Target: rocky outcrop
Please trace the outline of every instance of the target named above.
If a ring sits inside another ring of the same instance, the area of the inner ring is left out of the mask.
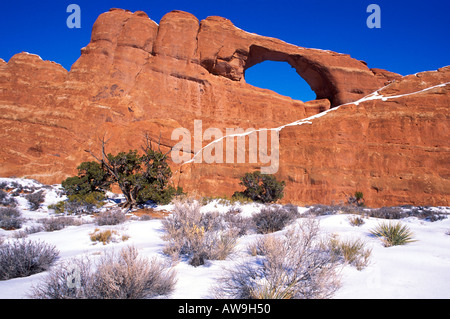
[[[34,178],[45,183],[57,183],[76,172],[76,166],[82,161],[91,159],[86,150],[98,151],[98,137],[109,137],[108,151],[115,152],[139,148],[146,131],[166,149],[174,145],[171,134],[175,128],[183,127],[193,132],[194,120],[202,120],[203,128],[279,128],[289,123],[316,115],[323,115],[303,125],[292,125],[280,129],[280,164],[277,176],[287,182],[286,200],[303,204],[338,202],[356,191],[363,191],[367,205],[421,204],[448,205],[450,196],[449,173],[448,111],[449,101],[448,85],[427,89],[450,81],[449,68],[404,77],[381,69],[369,69],[366,64],[347,55],[323,50],[302,48],[279,40],[248,33],[234,26],[229,20],[219,17],[210,17],[200,21],[188,12],[174,11],[166,14],[158,25],[143,12],[114,9],[98,17],[92,31],[91,42],[81,50],[81,55],[69,72],[57,63],[42,60],[36,55],[19,53],[6,62],[0,59],[0,175]],[[174,181],[187,190],[202,195],[230,195],[239,188],[238,179],[243,173],[261,167],[260,163],[250,164],[193,164],[173,165]],[[318,98],[313,101],[298,101],[267,90],[256,88],[245,82],[245,70],[265,60],[286,61],[309,83]],[[363,98],[377,90],[379,95],[369,99]]]
[[[323,203],[327,204],[345,202],[347,198],[357,191],[363,192],[367,205],[384,206],[405,204],[424,205],[448,205],[450,196],[450,144],[448,139],[449,129],[450,83],[450,66],[435,71],[419,73],[405,77],[356,102],[346,104],[313,117],[278,127],[280,140],[280,168],[277,174],[278,179],[287,181],[285,201],[304,204]],[[193,191],[200,182],[206,194],[210,194],[217,190],[223,190],[223,195],[229,194],[240,187],[236,181],[250,167],[243,165],[231,166],[227,164],[206,165],[190,164],[185,168],[184,184],[192,186]],[[259,162],[251,168],[255,170],[265,165]]]

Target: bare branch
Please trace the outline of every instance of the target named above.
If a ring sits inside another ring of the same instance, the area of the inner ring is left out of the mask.
[[[143,146],[141,146],[142,150],[146,153],[149,151],[147,150],[152,150],[151,138],[148,132],[146,130],[144,133],[144,139],[145,147]]]

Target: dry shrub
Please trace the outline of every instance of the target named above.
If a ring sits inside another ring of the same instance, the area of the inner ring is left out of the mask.
[[[126,217],[124,212],[119,208],[115,208],[99,213],[96,217],[96,224],[100,226],[105,225],[115,225],[120,224],[126,221]]]
[[[0,228],[2,228],[6,230],[12,230],[21,228],[23,223],[23,220],[21,212],[16,208],[12,207],[4,207],[0,208]]]
[[[125,241],[129,239],[129,235],[122,235],[116,230],[107,229],[102,231],[97,228],[90,234],[90,238],[92,242],[97,243],[95,242],[100,242],[104,245],[105,245],[111,242],[116,242]]]
[[[78,226],[82,224],[83,223],[81,219],[79,220],[69,217],[60,216],[58,217],[53,217],[41,219],[39,221],[42,225],[44,231],[49,232],[60,230],[66,227],[71,226]]]
[[[6,192],[1,189],[0,190],[0,205],[3,206],[16,207],[17,205],[17,201]]]
[[[45,195],[43,191],[44,190],[41,190],[30,194],[28,194],[25,196],[28,201],[29,207],[30,205],[30,210],[34,211],[38,209],[40,206],[45,200]]]
[[[98,298],[107,299],[138,299],[149,298],[170,293],[173,289],[175,281],[174,272],[167,272],[163,263],[159,262],[155,259],[151,260],[139,258],[137,249],[130,247],[126,247],[117,255],[112,253],[105,256],[101,261],[97,269],[95,277],[95,291]]]
[[[80,258],[62,263],[53,269],[44,280],[32,289],[30,296],[34,298],[45,299],[65,299],[69,298],[86,299],[146,299],[170,294],[173,290],[176,282],[174,271],[166,267],[164,263],[156,259],[140,258],[137,250],[133,247],[126,247],[121,250],[119,254],[112,252],[107,253],[96,263],[87,258]]]
[[[55,246],[38,241],[14,240],[14,241],[6,243],[0,246],[0,280],[6,280],[19,277],[24,277],[47,270],[55,261],[59,255],[59,251],[55,247]]]
[[[264,207],[257,213],[253,215],[252,219],[255,225],[257,232],[262,234],[266,234],[277,231],[281,230],[286,226],[294,221],[299,215],[297,211],[289,208],[273,206],[274,207],[268,206],[270,207]]]
[[[263,298],[303,299],[320,298],[330,298],[339,286],[339,279],[337,273],[338,263],[329,249],[323,246],[319,237],[319,223],[311,219],[306,219],[282,235],[265,235],[255,246],[255,251],[259,256],[256,262],[248,262],[227,271],[225,275],[219,280],[219,284],[214,291],[217,297],[224,298],[250,299]]]
[[[95,229],[93,233],[90,234],[90,238],[92,242],[100,242],[104,244],[102,245],[105,245],[111,241],[113,234],[117,235],[117,231],[113,230],[108,230],[100,231],[99,229]]]
[[[238,231],[233,228],[228,228],[223,216],[217,213],[207,213],[203,214],[200,210],[202,205],[198,202],[192,200],[176,201],[172,214],[162,221],[165,233],[162,238],[167,242],[164,253],[171,256],[176,259],[183,255],[188,258],[191,265],[196,266],[203,265],[208,260],[221,260],[225,259],[231,254],[235,247]]]
[[[358,227],[364,224],[366,222],[359,216],[350,216],[349,215],[348,220],[351,226],[356,226]]]

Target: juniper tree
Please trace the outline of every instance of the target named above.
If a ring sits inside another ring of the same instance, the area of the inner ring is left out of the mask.
[[[142,148],[144,154],[140,155],[137,150],[130,150],[127,152],[121,152],[116,155],[110,154],[106,154],[106,146],[107,142],[104,138],[100,140],[101,144],[101,157],[98,157],[89,150],[88,152],[94,157],[108,175],[111,181],[117,184],[126,198],[126,202],[122,205],[127,208],[131,208],[146,201],[151,200],[155,202],[164,204],[168,203],[175,194],[181,193],[181,188],[176,189],[168,184],[172,173],[167,161],[167,156],[171,150],[166,153],[162,153],[158,144],[158,150],[154,150],[149,136],[145,133],[145,144]]]

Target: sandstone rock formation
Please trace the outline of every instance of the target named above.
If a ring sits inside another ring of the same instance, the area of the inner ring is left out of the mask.
[[[280,163],[277,177],[287,182],[285,201],[301,204],[328,203],[344,200],[356,191],[362,191],[368,205],[374,206],[403,204],[450,205],[449,111],[450,67],[403,77],[389,71],[368,68],[365,62],[335,52],[303,48],[275,39],[248,33],[234,26],[229,20],[219,17],[209,17],[201,21],[186,12],[174,11],[165,15],[158,25],[142,11],[132,12],[119,9],[112,9],[98,17],[93,27],[91,41],[81,52],[81,56],[68,71],[56,63],[42,60],[36,55],[25,53],[15,54],[8,62],[0,61],[0,176],[32,177],[44,183],[58,183],[67,176],[75,174],[79,162],[92,159],[85,149],[98,150],[98,138],[105,135],[109,138],[108,151],[114,152],[138,149],[142,142],[142,134],[146,131],[166,149],[174,145],[171,134],[175,128],[183,127],[193,132],[194,120],[202,120],[203,128],[279,128],[289,123],[329,111],[303,125],[292,125],[280,129]],[[191,163],[180,166],[173,164],[175,175],[173,181],[189,192],[201,195],[230,195],[239,188],[238,179],[243,173],[259,168],[261,164],[219,164]],[[245,82],[245,70],[265,60],[286,61],[306,80],[317,95],[317,100],[305,102],[282,96],[271,91],[253,87]],[[379,94],[363,99],[375,91]]]

